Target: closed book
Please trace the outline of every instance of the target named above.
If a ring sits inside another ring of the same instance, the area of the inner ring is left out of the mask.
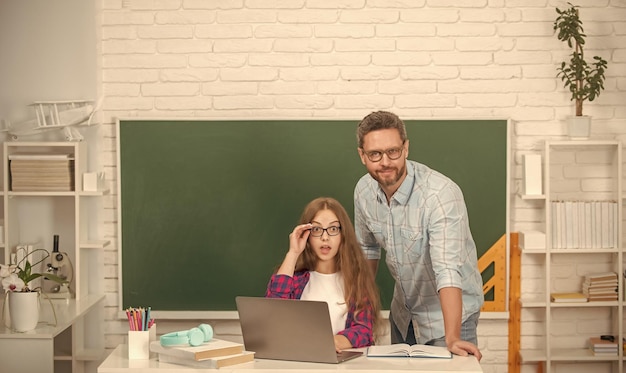
[[[618,285],[616,282],[612,282],[614,283],[599,284],[595,285],[588,285],[584,283],[582,287],[583,292],[584,291],[601,291],[605,292],[609,290],[613,290],[617,289]]]
[[[588,294],[587,297],[589,301],[597,300],[597,299],[616,300],[618,299],[618,295],[616,294]]]
[[[551,301],[557,303],[580,302],[587,302],[587,298],[583,293],[577,292],[569,292],[567,293],[551,293]]]
[[[74,160],[69,159],[67,160],[37,160],[33,161],[11,160],[10,165],[11,169],[20,170],[35,170],[58,169],[66,169],[69,167],[74,167]]]
[[[618,291],[614,288],[604,288],[600,289],[583,289],[583,293],[587,295],[593,294],[594,295],[602,294],[605,295],[611,295],[618,294]]]
[[[599,337],[591,337],[589,340],[588,345],[592,348],[607,348],[611,347],[617,349],[618,345],[618,343],[614,341],[606,340],[602,339]]]
[[[50,192],[59,191],[63,192],[65,191],[69,192],[74,190],[74,186],[34,186],[26,187],[20,186],[16,186],[11,188],[12,191],[17,192]]]
[[[590,302],[605,301],[615,301],[618,299],[616,294],[616,296],[610,297],[589,297],[588,301]]]
[[[39,161],[43,160],[45,161],[66,160],[73,159],[75,154],[57,153],[14,153],[8,155],[8,160],[18,160],[31,161],[35,160]]]
[[[605,272],[607,273],[603,273],[589,274],[585,276],[585,280],[593,283],[601,281],[611,281],[609,280],[617,281],[617,273],[613,272]]]
[[[583,289],[585,289],[591,291],[606,291],[608,290],[617,291],[618,284],[617,283],[613,283],[611,284],[591,285],[587,285],[583,284]]]
[[[592,350],[593,356],[616,356],[617,354],[617,350],[613,351],[596,351]]]
[[[389,345],[377,345],[368,347],[367,354],[368,357],[398,357],[421,358],[445,358],[449,359],[452,358],[452,354],[446,347],[426,345],[416,344],[417,345],[399,344],[393,344]]]
[[[171,356],[189,360],[199,360],[243,353],[244,349],[244,344],[217,339],[214,338],[207,342],[206,342],[199,346],[179,345],[181,346],[162,346],[160,341],[153,341],[150,345],[150,351]]]
[[[583,280],[583,284],[586,284],[590,286],[600,286],[613,285],[617,284],[617,276],[613,278],[608,280],[596,280],[588,279],[584,281]]]
[[[161,362],[186,366],[196,368],[207,368],[214,369],[254,361],[254,352],[249,351],[245,351],[238,354],[222,356],[218,357],[199,360],[193,360],[160,353],[158,356],[159,361]]]
[[[617,283],[613,283],[611,284],[591,285],[590,286],[584,285],[583,285],[582,289],[588,291],[604,291],[617,289],[618,285]]]
[[[618,347],[616,346],[610,346],[606,347],[600,346],[594,346],[596,347],[592,347],[592,350],[596,352],[616,352],[618,351]]]

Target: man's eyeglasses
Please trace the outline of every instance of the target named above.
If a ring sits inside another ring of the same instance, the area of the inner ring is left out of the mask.
[[[332,226],[325,228],[324,228],[317,226],[313,226],[310,231],[311,231],[311,236],[316,237],[321,237],[325,231],[329,236],[335,236],[339,234],[341,230],[341,226]]]
[[[364,151],[364,152],[368,159],[372,162],[378,162],[382,160],[384,153],[390,160],[394,160],[399,159],[402,155],[404,148],[403,146],[399,146],[401,147],[392,148],[382,151],[375,150],[373,151]]]

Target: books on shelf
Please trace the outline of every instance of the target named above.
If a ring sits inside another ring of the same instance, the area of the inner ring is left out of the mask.
[[[181,346],[162,346],[160,341],[154,341],[150,343],[150,351],[182,359],[199,361],[200,360],[225,356],[230,355],[240,354],[244,352],[244,344],[213,338],[199,346],[179,345]]]
[[[588,299],[589,302],[600,301],[617,301],[618,299],[617,295],[605,295],[602,294],[598,295],[589,295],[587,299]]]
[[[229,355],[199,360],[195,360],[177,357],[176,356],[160,353],[158,355],[158,360],[162,362],[180,365],[183,365],[195,368],[205,368],[214,369],[254,361],[254,352],[248,351],[244,351],[238,354]]]
[[[583,288],[583,293],[587,295],[602,296],[613,296],[617,295],[618,291],[617,287],[610,287],[608,288],[603,288],[591,289]]]
[[[618,275],[614,272],[607,272],[603,273],[587,274],[582,287],[583,292],[587,297],[589,301],[614,301],[618,300]]]
[[[612,340],[603,339],[600,337],[591,337],[589,340],[589,345],[593,348],[609,348],[616,349],[618,348],[618,344],[615,340],[611,341]]]
[[[367,354],[368,357],[398,357],[421,358],[445,358],[449,359],[452,358],[452,354],[446,347],[426,345],[418,344],[414,345],[402,344],[393,344],[389,345],[376,345],[368,347]]]
[[[588,342],[588,345],[592,352],[596,356],[614,356],[618,354],[618,343],[613,338],[613,341],[607,339],[603,339],[600,337],[591,337]]]
[[[618,277],[616,272],[607,272],[605,273],[599,273],[589,274],[585,276],[581,292],[559,292],[551,293],[551,302],[558,303],[586,302],[605,301],[614,301],[618,300]]]
[[[605,272],[601,273],[589,274],[585,275],[585,281],[587,281],[591,284],[599,283],[602,282],[606,282],[617,281],[618,277],[617,273],[613,272]]]
[[[614,294],[618,292],[618,289],[616,285],[612,285],[614,286],[602,287],[589,287],[583,286],[583,292],[589,294],[605,294],[609,295]]]
[[[74,159],[74,154],[70,153],[42,153],[40,152],[36,153],[19,152],[13,153],[8,155],[8,159],[11,160],[62,160]]]
[[[587,297],[583,293],[577,292],[569,292],[565,293],[551,293],[551,301],[555,303],[564,303],[579,302],[584,303],[582,302],[587,302]]]
[[[617,216],[617,202],[608,200],[598,201],[566,201],[554,200],[550,203],[552,210],[550,218],[552,222],[551,238],[552,249],[584,249],[615,248],[617,243],[617,226],[619,222]]]
[[[610,283],[598,285],[588,285],[587,283],[583,283],[583,284],[582,288],[584,292],[595,293],[602,293],[617,292],[617,289],[618,285],[617,281],[612,282],[614,283]]]
[[[16,154],[9,155],[10,187],[11,191],[73,191],[75,187],[75,175],[73,154]]]

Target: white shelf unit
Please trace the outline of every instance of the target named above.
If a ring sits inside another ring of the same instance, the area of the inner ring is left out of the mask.
[[[567,364],[585,364],[585,369],[596,372],[622,372],[624,368],[624,355],[620,341],[624,338],[623,311],[624,302],[622,224],[622,146],[620,141],[590,141],[546,141],[543,151],[543,174],[545,195],[528,197],[520,196],[526,200],[536,200],[537,206],[543,210],[543,225],[546,235],[545,249],[522,250],[523,259],[537,267],[539,274],[525,280],[522,274],[522,283],[536,290],[532,295],[525,291],[520,302],[524,312],[522,323],[522,346],[532,344],[533,348],[522,348],[520,354],[521,364],[532,363],[544,364],[543,371],[552,372],[568,369]],[[570,247],[566,248],[556,248],[553,239],[552,201],[615,201],[617,208],[614,244],[609,247],[589,248]],[[612,301],[577,303],[554,303],[550,301],[550,292],[580,292],[585,275],[602,272],[616,272],[618,276],[618,300]],[[587,346],[589,338],[606,334],[614,335],[618,344],[618,353],[613,356],[595,356]],[[533,325],[532,331],[524,332],[524,325]]]
[[[35,244],[51,252],[54,234],[59,234],[59,251],[68,253],[73,269],[73,276],[70,286],[74,298],[69,300],[57,299],[52,300],[59,322],[54,328],[42,320],[53,321],[54,317],[47,313],[51,308],[49,302],[42,296],[40,322],[34,332],[15,334],[1,325],[0,330],[0,344],[17,347],[4,349],[0,358],[16,369],[23,369],[25,363],[16,361],[14,365],[10,360],[22,355],[14,351],[20,345],[30,345],[29,354],[40,352],[42,357],[33,362],[32,371],[56,373],[73,372],[95,372],[98,365],[104,358],[104,248],[109,244],[109,240],[102,240],[98,231],[102,198],[108,191],[82,192],[82,173],[98,171],[95,157],[89,157],[87,144],[83,142],[4,142],[2,165],[3,184],[1,189],[4,221],[4,241],[0,245],[2,263],[9,263],[11,253],[18,244]],[[10,158],[15,153],[74,154],[74,191],[11,191]]]

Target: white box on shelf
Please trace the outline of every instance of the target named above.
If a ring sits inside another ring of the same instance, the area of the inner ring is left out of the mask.
[[[523,175],[524,195],[543,195],[542,180],[542,174],[541,155],[537,154],[527,154],[523,156]]]
[[[538,231],[528,231],[524,232],[520,232],[519,237],[519,244],[523,249],[532,250],[544,249],[545,251],[546,245],[546,237],[545,233]]]
[[[97,191],[98,189],[98,174],[95,172],[86,172],[84,173],[83,174],[83,191]]]
[[[83,191],[87,192],[89,191],[93,192],[101,190],[104,188],[104,172],[84,172],[83,175]]]

